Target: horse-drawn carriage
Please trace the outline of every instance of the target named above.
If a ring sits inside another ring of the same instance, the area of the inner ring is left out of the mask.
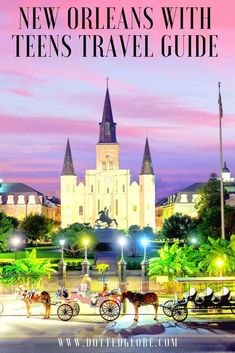
[[[84,291],[80,291],[76,289],[72,290],[71,295],[69,295],[67,291],[62,289],[62,290],[57,291],[57,297],[58,301],[53,304],[60,304],[57,310],[57,314],[61,321],[66,321],[70,320],[73,316],[77,316],[80,311],[80,307],[79,303],[86,304],[93,308],[99,308],[99,313],[102,318],[106,321],[113,321],[117,319],[120,315],[121,307],[119,297],[118,290],[114,290],[101,295],[95,292],[91,292],[88,290]]]
[[[187,318],[189,311],[193,313],[209,314],[212,312],[220,313],[225,312],[231,312],[235,315],[235,297],[232,297],[231,290],[226,287],[222,288],[220,293],[215,293],[213,289],[208,286],[203,294],[201,296],[193,286],[188,293],[184,294],[183,298],[179,300],[177,297],[173,300],[166,301],[163,305],[163,313],[169,317],[172,317],[175,321],[182,322]]]

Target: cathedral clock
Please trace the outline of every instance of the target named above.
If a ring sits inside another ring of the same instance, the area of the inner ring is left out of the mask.
[[[104,181],[107,185],[108,184],[110,183],[112,179],[110,175],[109,177],[108,175],[104,177]]]

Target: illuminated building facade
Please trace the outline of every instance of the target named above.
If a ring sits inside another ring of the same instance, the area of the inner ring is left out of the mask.
[[[96,169],[85,170],[85,182],[78,181],[74,169],[70,143],[68,139],[67,143],[61,179],[61,222],[62,228],[77,222],[82,223],[89,223],[94,226],[101,212],[105,213],[110,218],[116,220],[117,226],[114,220],[111,225],[121,229],[126,229],[131,225],[135,224],[142,227],[149,226],[155,229],[155,177],[153,169],[148,139],[146,139],[141,171],[139,175],[139,184],[135,181],[131,181],[131,174],[129,169],[120,169],[120,146],[117,141],[116,132],[116,123],[114,122],[109,91],[107,87],[103,111],[102,120],[99,124],[99,139],[96,145]]]

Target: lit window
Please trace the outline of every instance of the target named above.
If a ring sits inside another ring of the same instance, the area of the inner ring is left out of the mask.
[[[31,204],[36,204],[36,200],[35,195],[29,195],[29,199],[28,203]]]
[[[104,160],[102,163],[102,169],[105,170],[106,170],[106,162]]]
[[[125,191],[125,185],[123,183],[123,187],[122,188],[124,193]]]
[[[187,194],[182,194],[181,197],[180,202],[187,202],[188,201],[187,196]]]
[[[113,168],[113,161],[109,161],[109,169],[112,170]]]
[[[83,216],[83,206],[79,206],[79,216]]]
[[[18,198],[18,204],[25,204],[25,199],[24,195],[19,195]]]
[[[95,186],[91,185],[91,193],[95,192],[94,191],[94,187]]]
[[[133,207],[133,211],[136,212],[137,210],[137,206],[135,204]]]
[[[109,193],[109,188],[107,188],[107,193]]]

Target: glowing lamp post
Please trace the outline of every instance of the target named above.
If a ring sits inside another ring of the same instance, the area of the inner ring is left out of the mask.
[[[191,238],[191,243],[194,245],[198,244],[197,243],[197,239],[195,238]]]
[[[21,238],[18,236],[16,235],[12,237],[11,240],[11,244],[14,250],[15,254],[15,261],[16,259],[16,255],[17,249],[19,246],[21,242]]]
[[[82,263],[82,270],[84,275],[89,275],[89,270],[90,266],[87,256],[87,249],[89,242],[88,238],[83,240],[84,248],[84,261]]]
[[[123,261],[121,262],[125,261],[124,258],[124,247],[126,244],[126,239],[124,237],[120,237],[122,238],[119,238],[119,242],[121,249],[121,257],[120,261]]]
[[[149,261],[147,259],[146,252],[146,248],[148,244],[148,239],[144,238],[141,240],[141,242],[144,248],[144,256],[143,261],[146,261],[144,262]]]
[[[144,238],[141,241],[142,244],[144,249],[144,255],[143,259],[141,263],[141,276],[143,281],[146,281],[147,279],[147,275],[148,261],[147,257],[146,250],[148,243],[148,239]]]
[[[219,270],[219,276],[222,277],[222,269],[224,265],[224,260],[221,258],[217,258],[216,260],[216,264]]]
[[[64,248],[65,240],[64,239],[60,239],[59,244],[60,242],[61,250],[61,262],[65,261],[64,260]]]
[[[64,252],[65,238],[64,240],[63,238],[59,240],[59,243],[61,247],[61,259],[59,263],[59,280],[63,279],[62,280],[62,285],[63,289],[65,287],[66,273],[66,263],[64,261]]]
[[[124,246],[126,245],[127,241],[126,242],[126,237],[122,236],[123,237],[120,237],[118,241],[121,248],[121,257],[119,262],[118,263],[118,270],[119,278],[121,282],[124,282],[126,277],[126,266],[127,264],[124,258]]]

